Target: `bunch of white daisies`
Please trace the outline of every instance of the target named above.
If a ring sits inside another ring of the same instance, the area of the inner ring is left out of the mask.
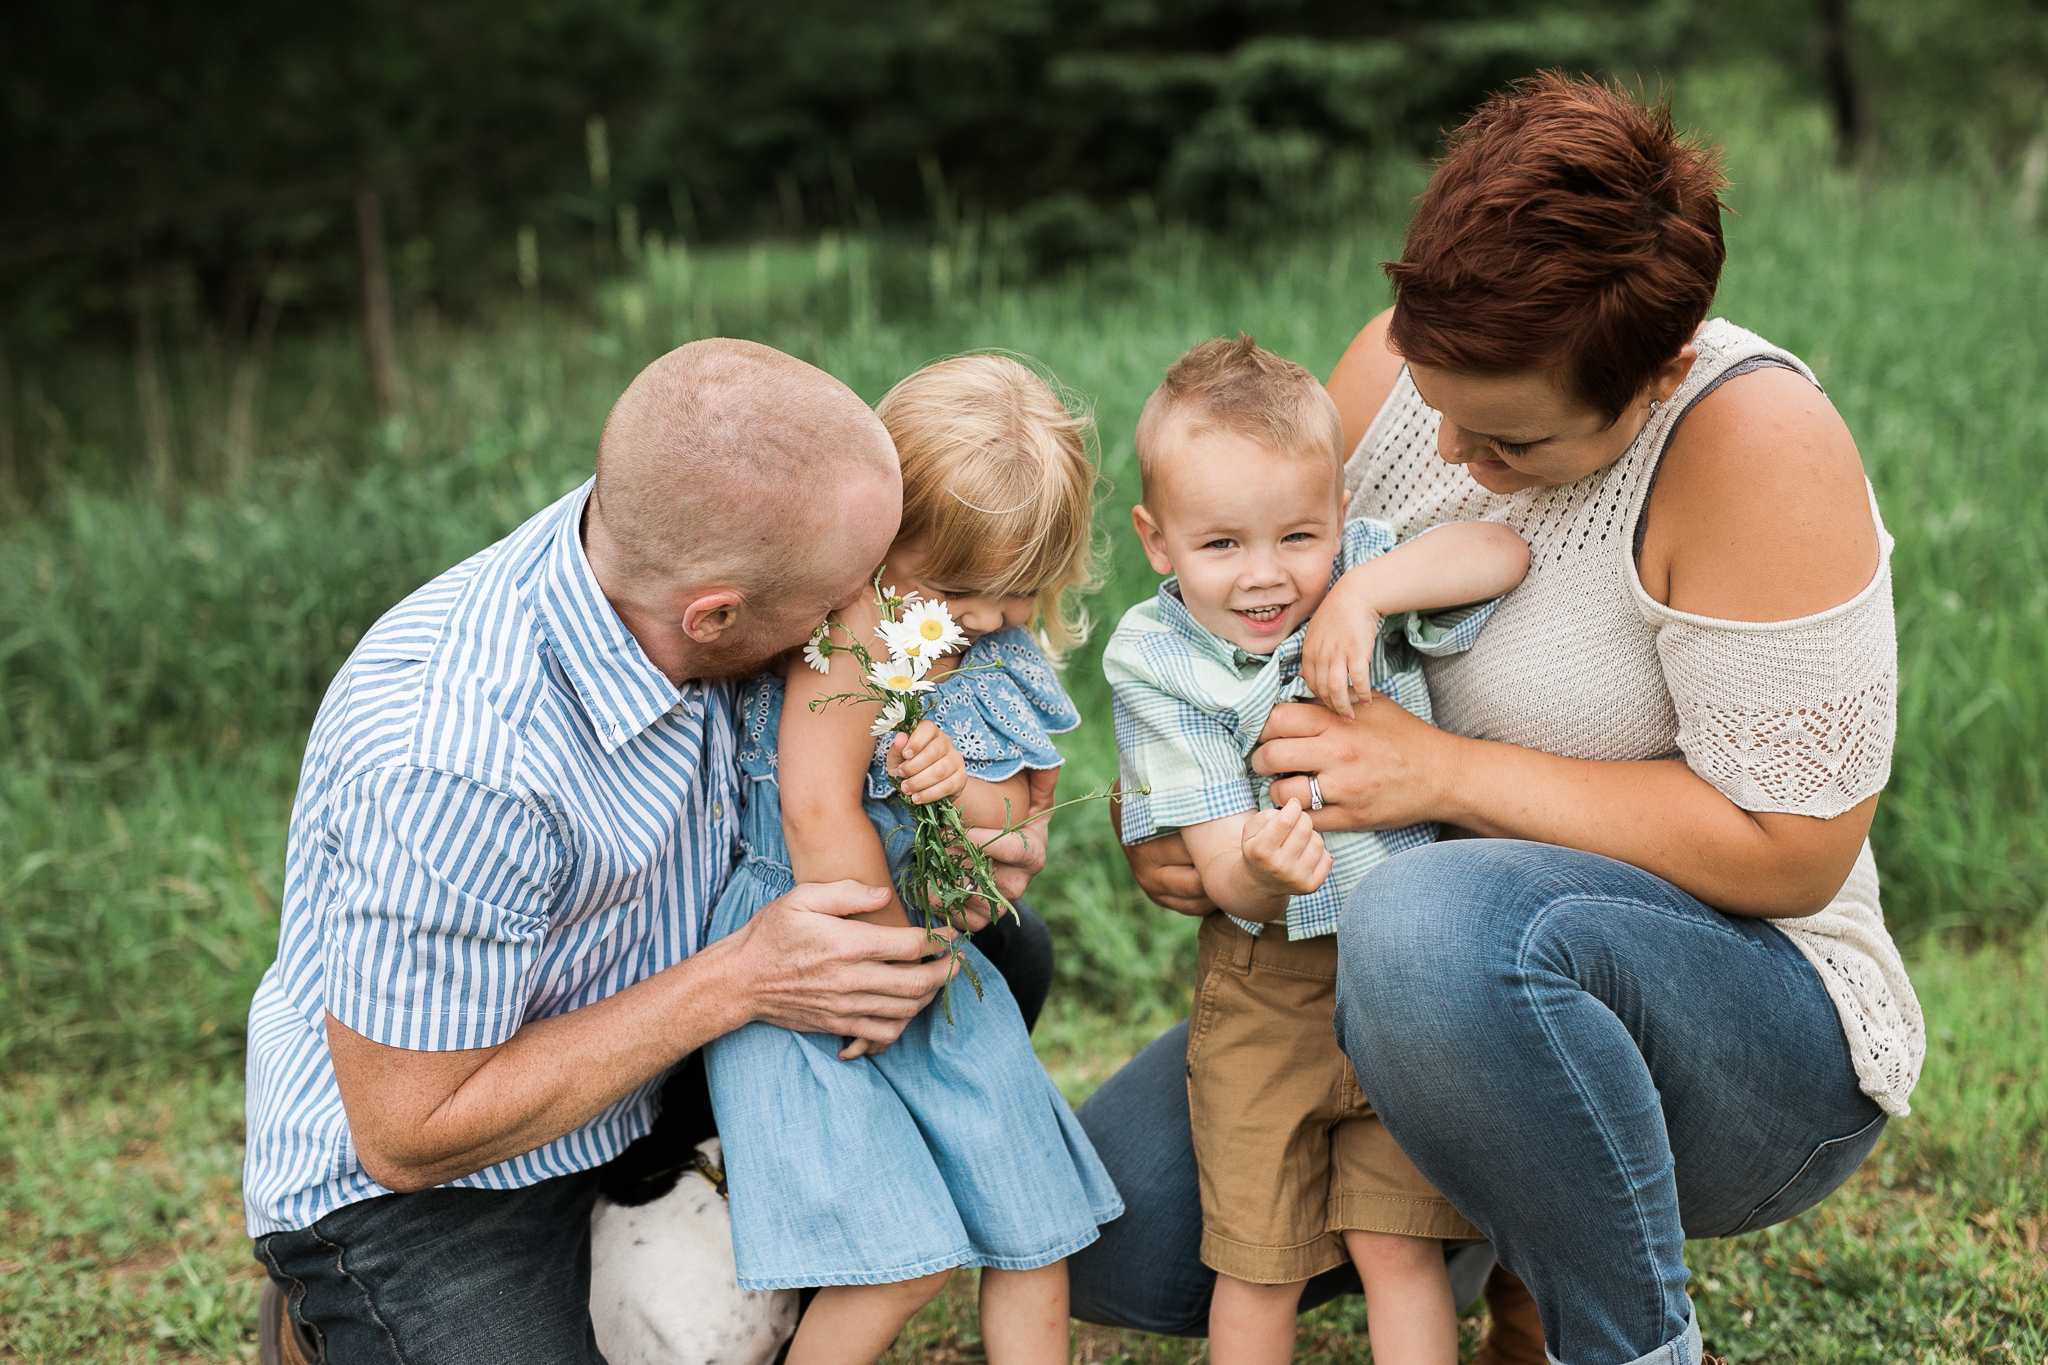
[[[848,629],[831,619],[819,627],[802,651],[806,664],[821,673],[829,673],[833,653],[852,652],[864,672],[861,689],[811,702],[814,708],[832,702],[880,702],[882,709],[871,730],[876,737],[912,732],[924,717],[924,695],[936,689],[926,676],[938,659],[967,645],[968,639],[943,602],[922,600],[916,593],[898,597],[893,587],[882,587],[878,573],[874,586],[882,618],[876,632],[888,652],[880,662]],[[905,906],[926,910],[926,932],[951,956],[980,997],[979,976],[960,950],[970,932],[964,915],[976,901],[985,901],[996,917],[1017,912],[996,887],[992,865],[984,849],[970,840],[964,818],[952,798],[921,805],[900,800],[912,837],[908,859],[898,881]],[[952,1021],[950,985],[942,1000],[947,1020]],[[957,931],[952,938],[937,932],[942,924]]]

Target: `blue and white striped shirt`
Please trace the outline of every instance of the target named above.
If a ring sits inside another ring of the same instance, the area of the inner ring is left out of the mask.
[[[429,582],[383,617],[363,639],[326,694],[310,736],[289,833],[279,952],[251,1003],[244,1197],[250,1235],[308,1227],[334,1209],[388,1192],[366,1175],[355,1152],[325,1041],[325,1014],[379,1044],[432,1052],[502,1044],[525,1023],[595,1003],[690,956],[736,857],[734,693],[729,684],[674,685],[650,663],[603,595],[580,543],[587,482],[499,542]],[[650,1128],[658,1077],[574,1133],[451,1184],[508,1190],[601,1164]]]

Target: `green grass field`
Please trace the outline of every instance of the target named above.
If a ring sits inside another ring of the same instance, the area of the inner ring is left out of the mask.
[[[49,393],[119,397],[47,410],[26,427],[67,482],[37,513],[0,521],[0,1260],[0,1362],[252,1359],[256,1272],[241,1231],[238,1190],[242,1029],[251,990],[274,951],[284,825],[305,728],[328,677],[383,608],[582,479],[608,402],[647,358],[700,334],[750,335],[814,360],[871,398],[924,360],[994,344],[1034,355],[1096,408],[1109,487],[1099,519],[1111,552],[1093,615],[1106,623],[1154,585],[1128,531],[1134,416],[1164,366],[1194,340],[1240,329],[1322,373],[1387,297],[1375,264],[1398,250],[1398,207],[1339,234],[1234,244],[1164,230],[1132,257],[1053,280],[1021,282],[969,235],[926,248],[837,240],[691,257],[663,251],[577,315],[521,308],[461,329],[420,319],[403,338],[410,396],[399,417],[373,420],[347,336],[281,344],[267,372],[254,473],[220,485],[224,370],[197,351],[166,366],[179,453],[196,475],[174,501],[129,490],[140,439],[121,357],[52,361]],[[2009,222],[2006,190],[1960,179],[1856,180],[1825,168],[1818,122],[1801,113],[1759,132],[1730,88],[1707,92],[1734,147],[1730,267],[1716,310],[1807,356],[1856,434],[1893,534],[1903,676],[1898,758],[1874,833],[1891,919],[1908,948],[1929,1020],[1930,1061],[1915,1103],[1849,1188],[1787,1227],[1694,1250],[1695,1289],[1712,1351],[1746,1361],[2048,1361],[2048,989],[2048,833],[2039,821],[2048,717],[2048,333],[2043,238]],[[1055,828],[1053,864],[1032,895],[1061,933],[1061,982],[1040,1051],[1076,1100],[1176,1014],[1192,968],[1193,926],[1136,895],[1101,816],[1084,809]],[[1107,783],[1115,765],[1094,646],[1071,659],[1067,682],[1089,723],[1067,745],[1071,791]],[[913,1324],[900,1359],[975,1358],[977,1345],[963,1290]],[[1310,1359],[1365,1359],[1357,1305],[1317,1312],[1303,1338]],[[1184,1360],[1198,1347],[1090,1331],[1080,1341],[1086,1359]]]

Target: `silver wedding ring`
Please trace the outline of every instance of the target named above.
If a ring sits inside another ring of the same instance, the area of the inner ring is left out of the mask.
[[[1318,811],[1324,807],[1324,801],[1316,775],[1310,775],[1308,780],[1310,795],[1309,810]]]

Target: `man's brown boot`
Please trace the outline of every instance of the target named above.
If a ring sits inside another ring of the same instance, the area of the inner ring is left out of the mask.
[[[1546,1356],[1539,1314],[1533,1298],[1521,1280],[1503,1266],[1496,1265],[1489,1278],[1484,1292],[1491,1317],[1491,1327],[1486,1341],[1472,1365],[1546,1365]]]
[[[318,1365],[316,1353],[289,1315],[287,1297],[274,1280],[266,1278],[259,1311],[259,1359],[262,1365]]]

